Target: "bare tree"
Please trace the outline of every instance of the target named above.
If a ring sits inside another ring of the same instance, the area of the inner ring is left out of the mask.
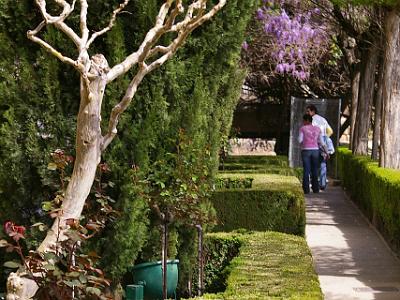
[[[119,117],[129,106],[141,82],[146,75],[162,65],[171,58],[193,30],[214,16],[225,4],[227,0],[220,0],[209,9],[206,4],[208,0],[165,0],[161,6],[153,27],[147,33],[137,51],[130,54],[122,61],[113,67],[109,67],[107,60],[103,54],[90,55],[89,50],[95,40],[102,35],[111,30],[116,20],[117,15],[123,11],[130,1],[126,0],[112,12],[108,25],[98,32],[90,33],[87,23],[88,7],[88,0],[79,0],[79,32],[75,32],[66,22],[67,18],[71,16],[75,8],[76,0],[54,0],[54,4],[62,13],[53,16],[48,8],[46,0],[35,0],[43,19],[39,25],[27,33],[27,37],[64,63],[72,66],[80,74],[80,106],[77,118],[76,137],[76,158],[72,175],[66,190],[60,213],[38,249],[39,252],[55,251],[56,242],[68,239],[65,233],[68,228],[66,220],[71,219],[79,219],[94,180],[97,166],[101,159],[102,154],[116,136]],[[125,74],[136,65],[136,72],[122,98],[111,111],[107,132],[101,133],[101,108],[106,85]],[[35,294],[38,288],[34,281],[25,277],[23,271],[10,275],[7,286],[8,290],[7,299],[31,299]],[[61,32],[74,43],[78,54],[75,58],[66,56],[39,35],[49,26],[53,26]],[[165,45],[161,44],[159,39],[166,34],[173,35],[169,44]]]
[[[381,138],[380,156],[379,166],[386,168],[400,169],[400,157],[399,153],[400,141],[399,133],[400,129],[400,57],[399,53],[400,47],[400,21],[399,10],[393,9],[388,11],[385,20],[385,38],[384,69],[382,93],[383,106],[382,113]]]

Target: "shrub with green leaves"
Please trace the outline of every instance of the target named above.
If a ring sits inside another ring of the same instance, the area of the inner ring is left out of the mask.
[[[252,189],[246,189],[240,188],[234,189],[216,190],[212,196],[212,202],[217,214],[218,224],[213,231],[229,231],[242,228],[261,231],[270,230],[303,235],[305,226],[305,202],[303,193],[300,184],[296,177],[290,176],[282,176],[270,174],[251,174],[254,179]],[[244,178],[247,174],[233,173],[224,174],[218,175],[222,178]]]
[[[304,238],[297,236],[274,232],[250,232],[246,234],[232,233],[214,233],[207,236],[207,243],[216,245],[211,250],[219,249],[222,245],[224,249],[218,258],[218,253],[212,252],[216,257],[208,262],[220,266],[215,262],[225,260],[236,248],[237,244],[240,244],[239,253],[221,273],[226,275],[226,290],[215,294],[208,293],[198,299],[210,299],[243,300],[247,299],[294,300],[322,300],[323,296],[317,276],[314,270],[311,253]],[[214,277],[219,281],[221,277],[215,275],[222,271],[212,266],[205,266],[215,271]]]
[[[251,188],[254,178],[250,177],[240,178],[231,178],[227,177],[229,178],[217,178],[215,181],[215,186],[220,189],[223,188],[229,189],[232,188]]]
[[[378,162],[372,160],[366,156],[354,156],[350,150],[344,148],[340,148],[337,152],[338,156],[338,162],[339,176],[345,189],[347,190],[351,197],[371,221],[378,229],[396,252],[400,254],[400,208],[399,204],[400,194],[400,171],[396,170],[381,168],[378,166]]]
[[[289,167],[287,156],[268,156],[246,155],[239,156],[229,156],[224,159],[221,163],[219,167],[220,173],[231,173],[235,172],[242,173],[251,173],[272,174],[276,174],[280,175],[291,176],[296,175],[296,170]]]
[[[289,165],[287,156],[280,155],[274,156],[252,155],[237,155],[235,156],[229,156],[224,159],[224,163],[246,164],[260,164],[273,166],[288,167]]]
[[[205,292],[210,293],[215,293],[224,291],[227,286],[227,279],[231,270],[229,267],[231,260],[239,254],[239,250],[242,244],[241,240],[238,236],[221,234],[212,234],[206,236],[204,244],[204,264],[205,262],[204,270],[205,280],[204,284]]]

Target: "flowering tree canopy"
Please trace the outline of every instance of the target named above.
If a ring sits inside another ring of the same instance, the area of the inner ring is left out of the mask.
[[[299,80],[304,81],[310,77],[310,67],[319,61],[320,56],[325,52],[327,40],[326,28],[322,23],[318,22],[319,18],[312,18],[320,13],[318,8],[306,11],[298,11],[291,17],[285,8],[285,1],[281,1],[265,0],[263,6],[257,12],[257,19],[263,23],[263,28],[266,35],[270,38],[271,56],[275,64],[275,72],[282,74],[288,74]],[[298,1],[294,1],[292,7],[295,8],[299,5]],[[243,47],[246,48],[246,43]]]

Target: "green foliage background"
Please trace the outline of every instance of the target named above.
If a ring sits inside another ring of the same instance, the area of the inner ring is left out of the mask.
[[[238,68],[238,60],[246,26],[258,0],[230,0],[215,19],[194,32],[186,44],[169,63],[146,78],[140,87],[132,105],[120,120],[118,137],[104,155],[104,159],[112,168],[111,180],[116,184],[111,196],[117,200],[116,207],[123,212],[120,218],[111,224],[95,246],[103,258],[102,263],[108,275],[118,282],[128,266],[138,257],[140,251],[149,240],[150,232],[154,232],[150,225],[149,208],[140,191],[132,182],[131,165],[137,165],[143,173],[150,169],[153,162],[174,149],[179,128],[183,128],[186,133],[199,148],[208,148],[213,154],[208,166],[212,174],[216,171],[221,138],[228,134],[234,109],[245,73]],[[34,6],[34,1],[24,0],[18,1],[0,0],[0,51],[2,59],[0,65],[0,222],[10,219],[21,224],[28,225],[44,218],[40,204],[51,199],[56,188],[55,177],[47,168],[50,152],[60,147],[74,156],[75,118],[79,103],[79,78],[71,67],[63,65],[26,38],[26,30],[33,29],[39,22],[39,13]],[[110,65],[117,63],[128,53],[136,49],[144,35],[152,24],[160,1],[133,1],[127,9],[132,13],[121,15],[117,24],[109,34],[98,40],[92,54],[99,52],[106,54]],[[94,30],[101,28],[111,10],[118,2],[114,0],[104,3],[89,0],[89,25]],[[129,81],[128,76],[110,85],[106,91],[103,112],[103,120],[107,120],[111,108],[121,97]],[[62,35],[51,29],[44,34],[45,39],[70,56],[76,55],[72,46]],[[187,253],[182,245],[193,244],[179,238],[179,233],[187,229],[177,229],[177,242],[182,253]],[[184,233],[182,237],[193,238],[193,234]]]

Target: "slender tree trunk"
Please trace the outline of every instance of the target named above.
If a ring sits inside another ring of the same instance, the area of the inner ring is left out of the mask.
[[[357,57],[358,47],[355,39],[344,33],[339,36],[339,45],[340,45],[345,57],[347,66],[351,77],[351,95],[349,124],[350,126],[350,134],[349,149],[353,149],[353,144],[355,124],[356,117],[357,111],[358,100],[360,81],[360,74],[359,61]],[[338,6],[335,6],[335,14],[338,16],[339,20],[344,20],[340,10]],[[346,23],[341,22],[343,27],[347,28]],[[350,30],[354,35],[356,34]]]
[[[79,219],[81,214],[86,200],[89,194],[94,181],[96,170],[101,158],[101,145],[102,137],[100,124],[101,120],[101,106],[106,84],[106,80],[99,74],[92,74],[98,76],[90,83],[88,91],[82,78],[81,81],[80,95],[81,99],[77,122],[76,141],[76,158],[72,175],[66,190],[65,197],[63,201],[61,214],[55,221],[52,228],[48,233],[38,250],[42,252],[48,250],[49,246],[53,246],[58,238],[64,240],[64,232],[67,227],[64,222],[69,219]]]
[[[355,123],[357,116],[358,97],[359,93],[360,79],[360,72],[358,69],[354,74],[351,84],[352,96],[351,108],[350,125],[350,142],[349,149],[353,149],[354,139],[354,135]]]
[[[283,80],[283,84],[284,88],[282,92],[282,109],[281,113],[279,117],[281,121],[281,125],[278,129],[277,135],[278,137],[277,143],[275,149],[278,154],[287,154],[288,150],[288,137],[287,132],[290,127],[290,101],[291,97],[290,92],[290,84],[289,80],[286,76]]]
[[[379,69],[377,81],[378,85],[378,89],[375,95],[375,102],[374,125],[373,132],[372,153],[372,159],[373,159],[377,160],[379,156],[379,149],[381,130],[382,105],[383,78],[383,56],[379,61]]]
[[[368,151],[368,137],[370,126],[370,119],[374,93],[375,79],[375,71],[378,59],[378,49],[373,43],[366,51],[362,61],[362,67],[360,79],[360,85],[357,110],[357,119],[355,123],[354,136],[352,148],[354,154],[363,155],[367,155]]]
[[[382,130],[381,138],[380,157],[380,166],[387,168],[400,169],[400,88],[400,17],[397,11],[393,10],[388,13],[385,19],[385,35],[386,39],[384,61],[384,67],[383,90],[382,95],[383,99],[382,122],[381,130]]]
[[[89,83],[89,90],[86,86],[84,79],[81,79],[80,97],[80,107],[78,115],[76,137],[76,158],[72,175],[67,187],[59,216],[55,220],[52,226],[37,251],[42,253],[55,250],[58,242],[68,239],[65,233],[68,228],[65,220],[72,219],[79,219],[81,214],[86,200],[89,194],[94,181],[96,170],[101,158],[101,146],[102,138],[100,125],[101,117],[101,105],[104,93],[106,83],[106,79],[100,74],[96,74],[98,70],[94,70],[90,72],[96,77]],[[7,300],[22,299],[24,300],[31,299],[36,292],[38,288],[34,281],[26,278],[21,279],[20,274],[16,273],[15,276],[10,276],[7,285],[8,291],[15,291],[7,295]],[[24,281],[24,285],[18,284],[22,280]],[[12,298],[16,296],[20,298]]]

